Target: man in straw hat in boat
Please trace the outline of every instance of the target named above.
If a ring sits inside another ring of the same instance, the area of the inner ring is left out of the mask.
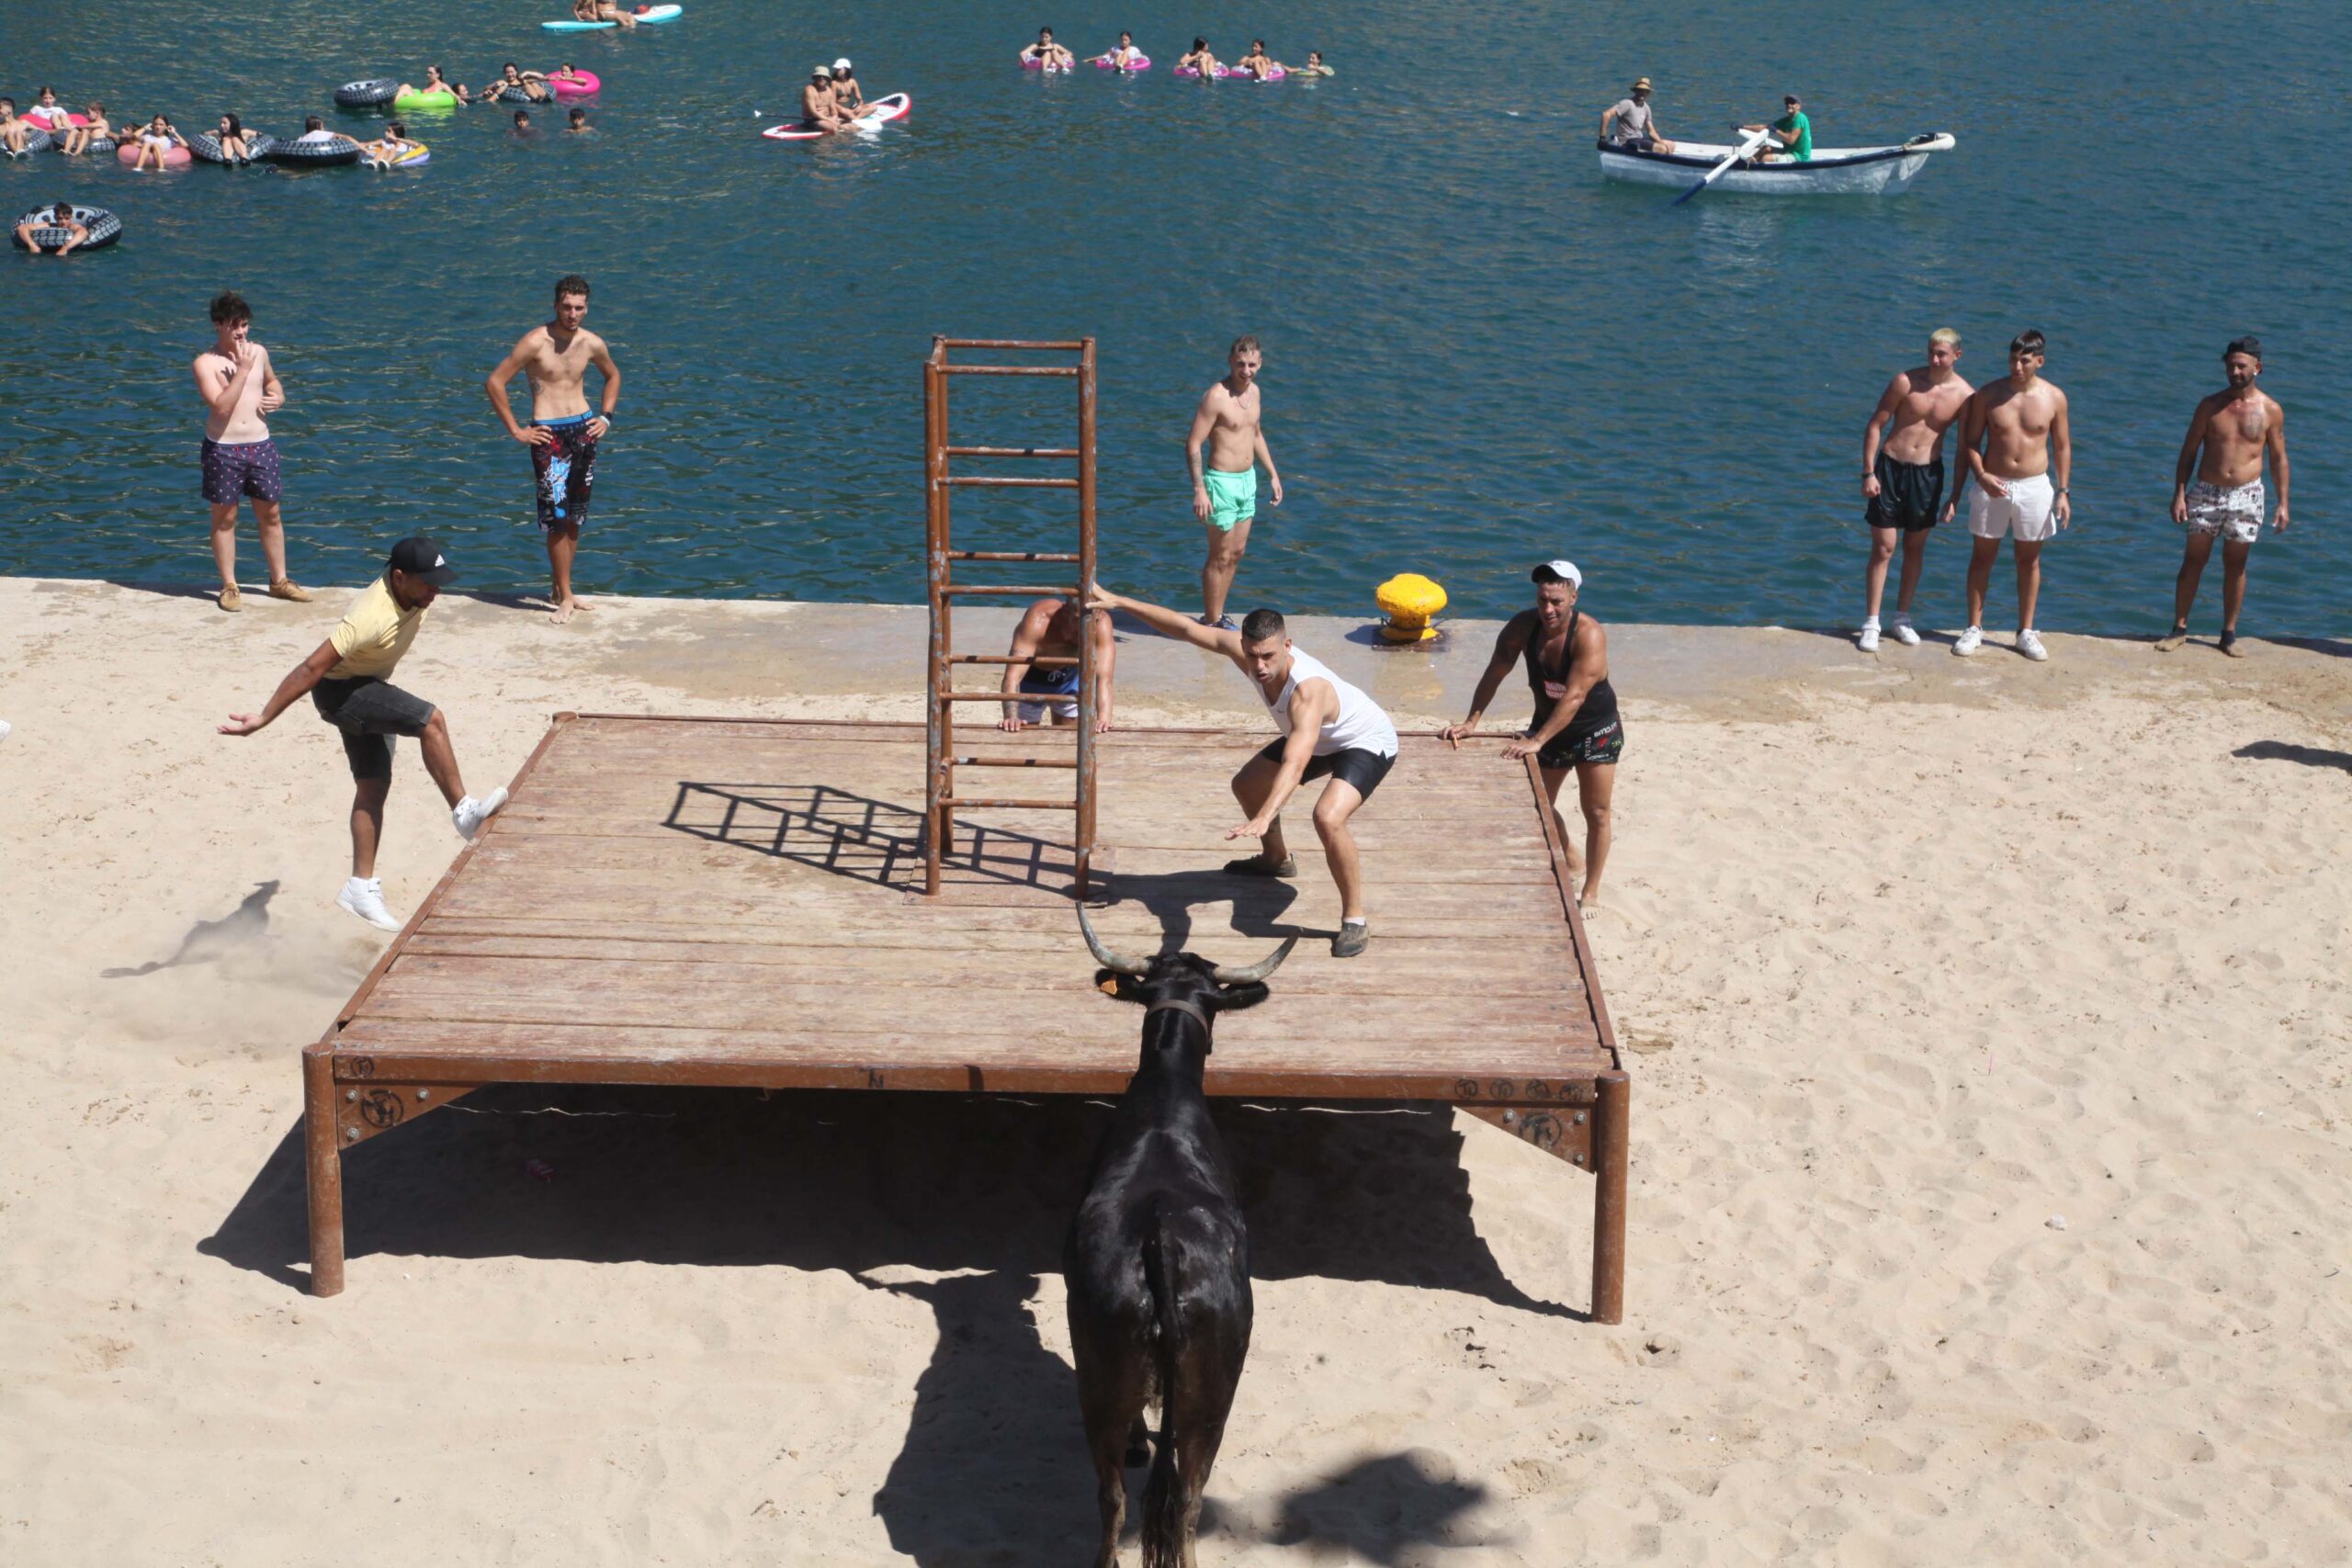
[[[1628,96],[1607,109],[1600,119],[1600,139],[1613,146],[1632,151],[1676,152],[1676,144],[1657,134],[1649,103],[1652,88],[1651,80],[1644,75],[1634,84]]]

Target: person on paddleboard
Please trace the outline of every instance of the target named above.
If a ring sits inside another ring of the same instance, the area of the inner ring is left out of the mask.
[[[1808,117],[1804,113],[1800,98],[1793,94],[1784,96],[1784,117],[1769,124],[1750,124],[1740,127],[1743,134],[1766,133],[1767,141],[1754,155],[1759,162],[1782,158],[1795,162],[1810,162],[1813,156],[1813,138]]]
[[[1649,103],[1652,91],[1651,80],[1645,76],[1638,79],[1629,90],[1629,96],[1611,106],[1601,117],[1600,133],[1601,141],[1627,151],[1673,152],[1676,144],[1658,134]]]
[[[861,116],[867,107],[860,85],[855,79],[852,62],[845,56],[833,62],[831,73],[831,85],[836,116],[844,120],[854,120]]]
[[[810,81],[802,91],[800,129],[828,132],[838,132],[848,128],[849,120],[839,113],[832,87],[832,73],[831,67],[821,64],[812,69]]]

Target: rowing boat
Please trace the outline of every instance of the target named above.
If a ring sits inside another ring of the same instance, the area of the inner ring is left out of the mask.
[[[1723,174],[1713,188],[1723,193],[1792,196],[1900,193],[1907,188],[1933,153],[1952,150],[1956,140],[1949,134],[1919,135],[1899,145],[1862,148],[1817,148],[1812,160],[1742,163]],[[1642,151],[1605,141],[1597,143],[1603,178],[1687,189],[1736,148],[1733,145],[1677,141],[1673,153]]]

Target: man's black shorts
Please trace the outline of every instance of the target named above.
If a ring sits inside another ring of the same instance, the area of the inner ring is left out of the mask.
[[[313,690],[313,703],[322,718],[339,728],[354,780],[389,780],[391,774],[394,736],[421,736],[435,711],[434,705],[380,679],[364,677],[340,680],[322,679]]]
[[[1537,753],[1540,768],[1557,772],[1591,763],[1614,765],[1621,760],[1626,735],[1621,719],[1613,719],[1584,735],[1558,735]]]
[[[1880,486],[1880,495],[1867,500],[1866,521],[1872,528],[1894,528],[1908,532],[1925,530],[1936,526],[1945,477],[1940,459],[1921,466],[1894,461],[1882,449],[1873,468]]]
[[[1302,777],[1302,783],[1332,776],[1351,784],[1362,797],[1368,800],[1396,761],[1396,753],[1384,755],[1363,749],[1352,748],[1312,758]],[[1260,751],[1260,758],[1279,765],[1288,741],[1278,739]]]

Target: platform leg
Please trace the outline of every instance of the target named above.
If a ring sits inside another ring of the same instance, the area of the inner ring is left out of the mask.
[[[1613,1325],[1623,1322],[1629,1144],[1628,1130],[1629,1076],[1620,1070],[1598,1075],[1592,1140],[1592,1161],[1595,1177],[1592,1295],[1592,1321]]]
[[[344,1287],[345,1265],[341,1150],[338,1141],[332,1054],[313,1047],[303,1055],[304,1103],[303,1130],[310,1245],[311,1293],[322,1298],[340,1293]]]

